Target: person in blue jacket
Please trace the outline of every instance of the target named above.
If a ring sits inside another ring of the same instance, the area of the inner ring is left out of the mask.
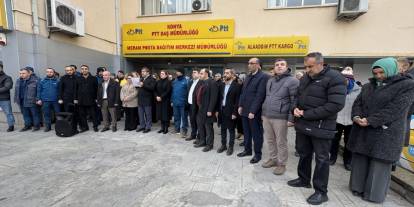
[[[186,107],[187,105],[188,85],[188,81],[185,77],[184,74],[184,70],[185,69],[181,68],[176,71],[177,78],[173,81],[172,86],[172,93],[171,100],[173,107],[173,113],[175,129],[175,133],[179,134],[180,132],[181,134],[182,138],[186,138],[187,134],[188,122],[188,111]]]
[[[46,77],[39,82],[37,89],[37,104],[41,106],[42,106],[42,108],[44,119],[45,127],[44,131],[47,132],[51,130],[51,112],[52,108],[55,113],[60,112],[60,107],[58,103],[59,80],[55,77],[55,70],[52,68],[47,68],[46,71]]]

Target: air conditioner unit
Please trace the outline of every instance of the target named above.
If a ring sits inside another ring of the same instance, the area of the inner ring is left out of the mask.
[[[197,12],[208,11],[209,9],[209,4],[208,0],[192,0],[192,12]]]
[[[62,0],[46,0],[47,16],[47,24],[48,28],[52,31],[59,31],[67,33],[71,35],[80,36],[84,36],[85,32],[84,25],[84,12],[82,9],[76,8],[68,4]]]
[[[351,21],[355,19],[368,11],[368,0],[339,0],[338,6],[338,10],[337,19],[342,20]]]

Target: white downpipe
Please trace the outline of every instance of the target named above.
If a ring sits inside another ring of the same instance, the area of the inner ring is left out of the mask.
[[[33,24],[32,22],[33,34],[35,34],[36,35],[40,33],[39,28],[38,11],[38,3],[37,5],[38,1],[36,0],[31,0],[31,4],[32,4],[31,8],[32,16]]]

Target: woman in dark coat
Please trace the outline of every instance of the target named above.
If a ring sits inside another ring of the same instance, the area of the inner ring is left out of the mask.
[[[350,188],[355,196],[360,196],[365,200],[373,202],[382,203],[385,199],[390,181],[392,164],[398,161],[402,150],[409,107],[414,100],[414,80],[407,76],[398,75],[397,61],[393,58],[385,58],[377,61],[372,65],[372,70],[374,77],[370,79],[370,82],[364,85],[360,94],[355,101],[352,109],[353,125],[347,146],[352,153],[352,169],[350,183]]]
[[[157,132],[160,133],[164,133],[164,134],[168,133],[169,122],[171,119],[170,104],[171,106],[171,88],[172,90],[171,82],[168,78],[168,74],[166,71],[162,70],[160,72],[160,80],[157,81],[155,89],[156,105],[156,118],[161,121],[161,129]]]

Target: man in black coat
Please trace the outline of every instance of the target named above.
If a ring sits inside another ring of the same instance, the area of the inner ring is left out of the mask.
[[[344,107],[346,94],[347,91],[345,78],[339,72],[324,66],[322,53],[316,52],[310,53],[305,57],[304,65],[306,70],[306,74],[300,81],[297,97],[297,102],[294,109],[296,136],[296,149],[299,155],[298,172],[299,178],[289,181],[288,185],[294,187],[303,187],[310,188],[312,161],[314,152],[316,163],[313,178],[313,186],[316,192],[307,199],[308,204],[318,205],[328,200],[327,194],[327,190],[329,175],[329,166],[330,162],[329,157],[331,141],[335,138],[337,113]]]
[[[225,83],[221,85],[220,89],[219,104],[218,109],[219,107],[219,118],[221,125],[221,146],[217,152],[221,153],[227,150],[227,155],[232,155],[234,146],[235,134],[235,129],[237,122],[239,101],[241,89],[241,85],[239,85],[235,79],[235,73],[234,69],[229,68],[224,70],[224,76],[223,76]],[[227,147],[227,130],[229,131],[230,137],[228,148]]]
[[[190,137],[186,138],[186,141],[190,141],[195,139],[198,135],[198,131],[196,117],[198,109],[196,102],[196,93],[201,83],[200,79],[199,78],[199,71],[195,68],[192,72],[192,80],[189,84],[190,86],[188,92],[188,97],[187,104],[188,102],[189,113],[191,128],[191,133]]]
[[[218,95],[219,91],[218,90],[217,84],[213,79],[209,78],[210,70],[203,68],[200,72],[200,78],[201,84],[197,91],[196,99],[197,105],[199,109],[197,115],[197,123],[199,135],[199,139],[195,147],[204,147],[203,152],[207,152],[213,149],[214,141],[214,132],[213,125],[215,118],[215,113]]]
[[[250,161],[251,164],[257,163],[261,160],[262,156],[263,136],[263,127],[261,118],[262,106],[265,99],[266,91],[266,85],[268,80],[270,76],[261,71],[261,64],[259,58],[251,58],[248,63],[249,74],[243,84],[242,91],[240,96],[239,105],[238,111],[241,116],[243,126],[244,134],[244,151],[238,154],[237,157],[252,156],[252,139],[254,143],[254,157]]]
[[[11,77],[5,74],[3,70],[3,65],[0,61],[0,107],[3,111],[7,119],[8,127],[7,132],[9,132],[14,131],[14,127],[15,121],[12,111],[11,101],[10,94],[10,90],[11,90],[13,86],[13,82]]]
[[[137,132],[143,131],[143,133],[147,133],[151,130],[152,122],[152,106],[154,102],[154,93],[156,82],[156,80],[151,76],[149,68],[145,67],[143,67],[141,71],[142,75],[142,78],[139,86],[138,87],[138,104],[139,116],[140,126],[137,130]]]
[[[65,68],[65,72],[66,74],[60,79],[59,86],[59,98],[58,102],[59,104],[63,104],[63,111],[72,113],[72,130],[76,133],[78,133],[77,126],[77,125],[79,121],[79,111],[78,107],[75,103],[76,83],[78,77],[75,74],[74,68],[71,66],[66,66]]]
[[[75,98],[75,103],[77,103],[79,107],[80,123],[80,128],[81,128],[80,132],[83,132],[89,130],[87,120],[88,114],[92,118],[94,131],[97,132],[98,130],[98,122],[95,111],[95,107],[96,103],[97,95],[98,84],[95,77],[90,74],[88,65],[81,65],[81,77],[77,78]]]
[[[109,113],[111,117],[111,121],[112,131],[115,132],[117,131],[117,119],[116,108],[118,105],[120,98],[120,88],[119,83],[114,80],[110,78],[110,72],[106,70],[103,74],[103,79],[102,83],[98,85],[97,99],[98,105],[101,109],[103,118],[103,122],[104,128],[100,132],[104,132],[109,130]]]

